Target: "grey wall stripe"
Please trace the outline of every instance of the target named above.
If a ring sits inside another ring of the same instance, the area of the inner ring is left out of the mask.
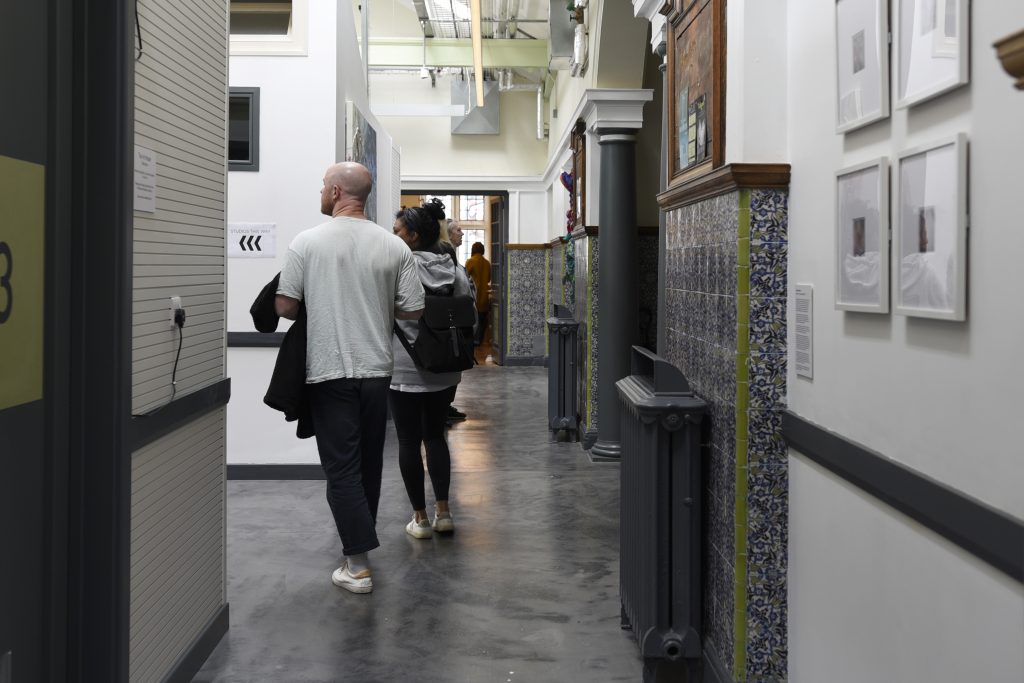
[[[171,671],[164,680],[164,683],[190,683],[229,629],[229,606],[225,603],[173,667]]]
[[[322,467],[318,464],[227,464],[227,479],[232,480],[324,480],[325,476]]]
[[[1024,522],[985,504],[871,450],[805,420],[793,412],[786,411],[783,416],[783,434],[790,447],[951,541],[1019,582],[1024,583]]]
[[[255,332],[227,332],[227,346],[236,348],[241,347],[279,347],[285,335],[284,332],[265,333]]]
[[[182,396],[154,414],[132,418],[129,430],[131,450],[135,451],[216,409],[227,404],[230,397],[230,378],[224,378],[218,382],[186,395]]]

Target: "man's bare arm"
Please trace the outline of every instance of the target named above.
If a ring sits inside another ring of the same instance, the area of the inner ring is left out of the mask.
[[[404,311],[396,309],[395,312],[395,318],[402,320],[416,320],[420,318],[423,312],[423,309],[419,309],[414,311]]]
[[[283,295],[277,294],[275,298],[275,311],[278,316],[291,320],[295,320],[298,314],[300,301],[296,299]]]

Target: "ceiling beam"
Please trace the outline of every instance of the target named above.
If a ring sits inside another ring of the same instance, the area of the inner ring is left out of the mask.
[[[548,64],[548,44],[547,40],[488,39],[483,41],[483,64],[485,68],[546,68]],[[423,60],[423,38],[375,38],[371,37],[369,43],[369,61],[371,67],[420,67]],[[428,39],[426,41],[426,66],[431,67],[471,67],[473,63],[472,41],[468,39]]]

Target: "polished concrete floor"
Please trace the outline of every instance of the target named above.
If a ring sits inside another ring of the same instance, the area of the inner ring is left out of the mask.
[[[630,632],[620,630],[618,590],[618,466],[591,464],[577,444],[551,443],[546,428],[546,369],[479,366],[466,374],[455,403],[471,417],[448,432],[453,455],[452,508],[457,527],[455,535],[416,541],[403,532],[411,512],[398,469],[393,429],[389,434],[378,528],[382,546],[371,554],[375,592],[359,596],[332,586],[329,573],[339,564],[341,549],[325,500],[323,481],[231,481],[228,485],[228,590],[230,630],[194,681],[334,682],[636,681],[643,668]]]

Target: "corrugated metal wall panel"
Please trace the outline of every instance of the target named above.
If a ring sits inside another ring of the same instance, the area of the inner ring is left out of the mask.
[[[225,250],[227,46],[227,0],[178,0],[174,3],[139,0],[138,10],[143,39],[143,57],[135,63],[135,143],[157,154],[156,213],[135,213],[133,292],[133,413],[145,412],[166,402],[171,397],[171,377],[178,345],[178,332],[170,324],[169,297],[180,296],[187,315],[177,374],[177,398],[221,380],[225,375],[226,254]],[[162,681],[225,603],[225,409],[219,409],[133,453],[132,470],[130,681]]]
[[[160,439],[132,455],[131,587],[130,681],[159,681],[225,602],[224,529],[225,409],[220,409]]]

